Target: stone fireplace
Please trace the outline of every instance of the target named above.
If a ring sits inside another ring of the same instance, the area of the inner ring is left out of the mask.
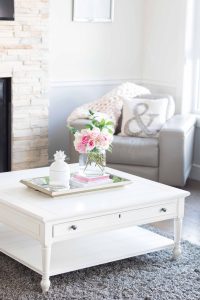
[[[37,167],[47,165],[48,161],[48,62],[48,29],[49,7],[49,0],[15,0],[15,21],[0,21],[0,78],[10,78],[11,86],[11,169],[13,170]]]

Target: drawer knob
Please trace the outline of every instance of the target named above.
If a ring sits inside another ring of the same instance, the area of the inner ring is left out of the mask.
[[[120,214],[117,216],[120,218],[123,216]]]
[[[160,212],[161,211],[162,212],[166,212],[168,210],[165,208],[161,208]]]
[[[77,228],[77,226],[76,225],[72,225],[72,227],[71,225],[69,229],[72,230],[76,230]]]

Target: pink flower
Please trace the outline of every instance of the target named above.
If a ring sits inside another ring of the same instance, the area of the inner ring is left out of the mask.
[[[92,131],[91,129],[89,134],[91,139],[95,139],[99,136],[100,132],[100,129],[98,128],[93,128]]]
[[[105,133],[106,132],[101,132],[97,138],[96,141],[96,147],[101,149],[103,150],[107,150],[112,141],[112,135],[108,134],[107,132]]]
[[[92,140],[89,140],[87,147],[89,151],[93,150],[95,148],[95,144],[94,140],[90,139]]]
[[[81,142],[83,143],[81,144],[85,144],[84,145],[88,143],[90,138],[90,136],[88,135],[83,135],[82,138]]]
[[[75,148],[77,152],[78,151],[80,153],[86,153],[86,145],[81,143],[82,142],[75,144]]]
[[[76,150],[80,153],[86,153],[91,151],[95,148],[97,148],[97,150],[108,150],[111,143],[112,143],[113,137],[112,133],[109,132],[108,128],[103,128],[102,132],[98,127],[93,127],[92,129],[88,128],[76,132],[75,135],[74,145]]]

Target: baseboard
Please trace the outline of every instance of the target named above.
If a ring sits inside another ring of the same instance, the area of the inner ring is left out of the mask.
[[[190,175],[190,178],[195,180],[200,181],[200,165],[196,164],[193,164]]]

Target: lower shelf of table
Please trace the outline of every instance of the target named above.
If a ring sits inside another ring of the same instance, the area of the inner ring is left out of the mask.
[[[123,229],[106,232],[70,240],[54,243],[52,249],[50,272],[51,276],[89,267],[118,260],[164,249],[173,246],[174,241],[145,229],[136,226]],[[3,225],[0,225],[0,251],[16,260],[40,274],[42,273],[41,245],[36,241],[28,237],[14,231]]]

